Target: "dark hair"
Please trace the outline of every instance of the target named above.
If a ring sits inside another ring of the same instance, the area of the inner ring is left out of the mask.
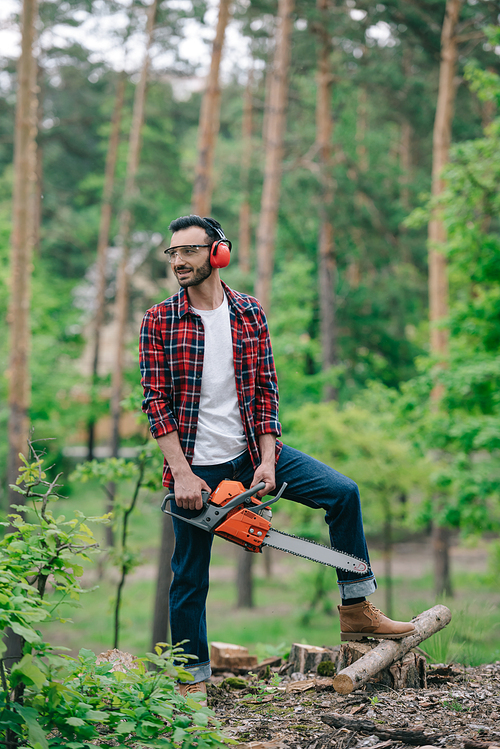
[[[197,226],[203,229],[212,242],[219,240],[221,237],[217,232],[215,228],[216,226],[224,235],[221,225],[215,220],[211,218],[208,220],[197,215],[193,215],[184,216],[177,218],[170,223],[169,228],[172,233],[189,228],[192,226]]]

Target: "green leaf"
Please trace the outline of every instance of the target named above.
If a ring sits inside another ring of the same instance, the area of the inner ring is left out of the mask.
[[[26,683],[24,677],[28,679],[32,683],[40,690],[46,681],[46,676],[33,662],[33,658],[32,654],[26,654],[19,662],[12,667],[11,672],[11,677],[16,677],[18,683],[20,679]],[[18,679],[18,674],[22,678]]]
[[[81,726],[85,725],[85,721],[83,719],[76,717],[73,716],[66,719],[66,723],[69,725],[74,726]]]
[[[85,715],[86,720],[108,722],[109,718],[109,714],[105,712],[96,710],[88,710]]]
[[[14,632],[25,639],[28,643],[37,643],[41,642],[41,638],[36,631],[17,622],[12,622],[11,627]]]
[[[32,708],[14,704],[14,707],[22,717],[28,729],[28,736],[32,749],[49,749],[49,747],[45,733],[37,720],[38,714],[36,710]]]
[[[136,727],[136,722],[127,721],[119,724],[118,725],[115,729],[116,732],[120,734],[128,734],[134,731]]]

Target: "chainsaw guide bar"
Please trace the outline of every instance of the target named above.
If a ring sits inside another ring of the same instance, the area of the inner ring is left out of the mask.
[[[248,551],[256,553],[262,552],[262,548],[268,546],[322,564],[358,574],[364,574],[369,571],[368,564],[363,560],[344,552],[339,551],[310,540],[303,539],[272,528],[270,520],[272,514],[268,507],[279,500],[286,488],[287,484],[283,484],[275,497],[262,501],[253,496],[265,487],[263,481],[246,491],[240,481],[223,480],[210,495],[206,492],[202,492],[203,507],[199,514],[191,518],[174,513],[166,509],[167,501],[176,499],[174,494],[168,494],[164,499],[161,506],[163,512],[205,531],[221,537],[244,548]]]

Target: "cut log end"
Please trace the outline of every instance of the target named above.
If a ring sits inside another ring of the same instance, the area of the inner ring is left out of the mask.
[[[339,674],[334,678],[333,685],[335,691],[339,694],[343,695],[347,695],[351,693],[354,689],[354,683],[352,679],[347,675],[343,674]]]

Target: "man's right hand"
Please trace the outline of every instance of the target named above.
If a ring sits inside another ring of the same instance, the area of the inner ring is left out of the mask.
[[[203,506],[202,498],[201,494],[202,490],[211,493],[211,489],[205,481],[197,476],[190,470],[188,472],[184,472],[180,475],[174,476],[174,492],[176,505],[181,508],[192,510],[201,510]]]

